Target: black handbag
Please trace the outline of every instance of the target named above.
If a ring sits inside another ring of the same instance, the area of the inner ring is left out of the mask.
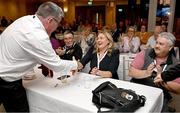
[[[98,108],[98,112],[100,113],[107,112],[134,112],[134,111],[142,106],[144,106],[146,99],[146,97],[142,95],[141,96],[137,95],[134,91],[128,89],[118,88],[113,84],[111,82],[107,81],[98,86],[96,89],[92,91],[93,94],[92,101],[96,106]],[[103,107],[111,109],[107,111],[101,111],[102,106]]]

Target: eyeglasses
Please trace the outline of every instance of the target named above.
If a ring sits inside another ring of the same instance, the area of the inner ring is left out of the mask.
[[[55,18],[51,18],[56,21],[56,23],[60,24],[59,23],[59,21]]]

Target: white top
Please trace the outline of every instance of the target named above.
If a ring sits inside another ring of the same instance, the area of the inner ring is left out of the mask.
[[[67,72],[73,69],[77,69],[77,65],[76,61],[68,61],[62,60],[57,56],[52,47],[50,41],[49,37],[44,27],[38,17],[34,15],[28,15],[30,16],[25,16],[18,19],[8,27],[5,30],[1,35],[0,40],[0,77],[7,81],[13,81],[21,79],[23,75],[24,75],[30,70],[38,63],[43,64],[49,68],[57,72]]]
[[[148,39],[148,41],[146,45],[148,47],[154,48],[156,43],[156,41],[154,35],[152,36]]]
[[[136,37],[133,37],[131,41],[129,41],[129,37],[127,36],[124,37],[124,42],[122,43],[120,43],[119,48],[121,52],[126,52],[124,53],[129,52],[135,53],[139,52],[140,42],[140,41],[139,37],[135,36]]]

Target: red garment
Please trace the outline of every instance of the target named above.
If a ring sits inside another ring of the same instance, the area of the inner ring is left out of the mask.
[[[132,61],[131,66],[137,69],[142,69],[144,64],[145,51],[144,50],[140,52],[136,55],[136,56],[134,60]]]
[[[47,68],[46,66],[42,65],[38,68],[42,69],[42,74],[45,76],[53,77],[53,71]]]

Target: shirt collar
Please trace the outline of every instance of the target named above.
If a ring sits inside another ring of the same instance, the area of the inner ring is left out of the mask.
[[[39,26],[47,33],[46,29],[45,28],[37,15],[35,14],[36,15],[32,15],[32,18],[36,21],[34,22],[38,23]]]

